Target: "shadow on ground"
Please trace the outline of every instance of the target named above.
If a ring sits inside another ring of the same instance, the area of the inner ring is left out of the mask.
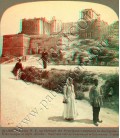
[[[78,119],[80,120],[75,120],[75,122],[83,123],[88,124],[93,124],[93,121],[89,119]]]
[[[49,117],[48,120],[59,122],[75,122],[89,124],[93,124],[93,121],[89,119],[82,119],[70,121],[65,120],[62,116],[52,116],[54,117]]]

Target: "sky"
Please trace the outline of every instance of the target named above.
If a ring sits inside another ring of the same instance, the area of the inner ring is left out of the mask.
[[[110,24],[119,19],[116,13],[110,8],[106,6],[99,4],[87,2],[68,1],[48,1],[44,2],[33,2],[21,4],[16,5],[9,8],[5,11],[2,17],[1,22],[1,36],[8,34],[15,34],[20,32],[20,20],[24,18],[29,19],[29,18],[33,18],[46,17],[49,21],[54,15],[56,18],[56,19],[60,20],[63,22],[77,22],[80,16],[80,11],[84,9],[91,8],[95,11],[101,15],[101,19],[107,22]],[[2,47],[2,44],[1,45]]]

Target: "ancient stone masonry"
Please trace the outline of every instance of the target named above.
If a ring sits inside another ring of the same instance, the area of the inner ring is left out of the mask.
[[[92,9],[86,9],[80,12],[81,16],[80,14],[82,21],[83,19],[83,25],[81,21],[81,25],[80,23],[79,25],[81,29],[79,30],[79,34],[80,38],[90,38],[97,39],[101,39],[103,35],[105,35],[108,31],[108,26],[107,22],[102,21],[100,18],[100,14],[98,14]],[[85,26],[84,25],[86,21],[86,28],[84,29]],[[83,30],[82,28],[83,26]]]
[[[108,34],[108,24],[100,19],[100,15],[96,13],[93,9],[86,9],[80,12],[80,16],[81,16],[79,20],[75,22],[69,22],[65,23],[59,20],[58,20],[54,17],[49,21],[44,17],[39,18],[27,19],[22,19],[22,30],[21,32],[17,34],[5,35],[3,37],[3,50],[2,55],[7,55],[22,56],[30,54],[37,54],[41,53],[44,48],[49,49],[59,50],[64,43],[68,43],[67,40],[67,36],[66,38],[61,35],[58,35],[60,31],[63,34],[69,35],[72,34],[78,34],[80,39],[88,39],[86,38],[93,39],[101,39],[104,35]],[[85,27],[85,25],[87,25],[85,29],[81,29]],[[110,29],[111,31],[111,27],[109,27],[109,31]],[[110,35],[110,31],[109,32]]]
[[[47,18],[35,18],[33,19],[23,19],[22,22],[22,32],[21,33],[29,35],[41,35],[50,34],[51,33],[50,26],[51,28],[51,23],[50,23],[45,19]]]
[[[3,40],[3,50],[2,55],[11,55],[18,56],[22,56],[27,54],[27,52],[29,45],[30,38],[26,35],[24,34],[17,34],[13,35],[4,35]]]
[[[32,37],[34,36],[31,36],[29,50],[28,54],[39,54],[43,51],[44,47],[47,51],[52,51],[50,50],[56,51],[60,50],[62,47],[63,42],[64,44],[64,39],[63,41],[64,38],[60,36],[53,36],[55,37],[50,36],[46,36],[42,37],[36,36]]]

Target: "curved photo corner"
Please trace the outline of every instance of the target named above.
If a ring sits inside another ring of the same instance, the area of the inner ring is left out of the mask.
[[[1,60],[2,68],[2,73],[6,75],[5,77],[2,75],[3,79],[2,85],[4,86],[6,82],[10,83],[7,89],[2,90],[2,107],[1,120],[3,127],[25,127],[58,127],[58,122],[60,127],[73,127],[72,123],[68,123],[63,120],[67,118],[67,121],[73,121],[77,113],[77,112],[70,118],[65,117],[71,115],[71,113],[66,113],[67,109],[64,109],[61,104],[70,102],[66,100],[61,103],[64,84],[69,85],[70,82],[73,89],[75,83],[75,94],[71,98],[76,96],[79,108],[82,104],[91,114],[91,107],[87,101],[79,101],[83,99],[89,99],[89,93],[90,87],[95,82],[97,87],[98,83],[103,88],[108,89],[112,93],[112,97],[108,92],[104,93],[105,101],[109,102],[104,106],[108,108],[110,113],[108,117],[109,119],[106,119],[106,114],[107,110],[105,109],[101,113],[105,120],[105,121],[98,126],[103,127],[118,127],[118,105],[119,101],[118,92],[119,94],[118,85],[118,72],[117,72],[119,64],[119,46],[118,41],[119,29],[118,25],[119,23],[117,14],[111,8],[104,5],[90,2],[79,2],[67,1],[51,2],[45,1],[47,2],[33,2],[15,5],[7,9],[4,13],[1,20],[1,38],[4,38],[2,43],[3,47],[1,51],[2,56]],[[76,127],[91,127],[99,125],[88,116],[84,109],[80,108],[81,110],[78,111],[80,115],[76,121]],[[15,81],[18,81],[17,85],[18,89],[13,90],[10,86],[14,86]],[[6,96],[13,100],[9,106],[6,100]],[[36,111],[39,107],[41,117],[35,115]],[[74,105],[71,110],[75,110],[75,99],[70,100]],[[88,70],[88,75],[86,72],[81,75],[81,70]],[[36,116],[30,121],[25,118],[29,116],[30,118]],[[51,108],[47,110],[50,102],[52,104]],[[61,113],[63,109],[65,113],[63,118]],[[32,83],[42,86],[38,87],[35,85],[32,87]],[[115,120],[108,121],[114,116]],[[11,70],[15,64],[12,75]],[[74,71],[73,72],[69,72],[68,68]],[[31,111],[31,107],[35,107],[34,110]],[[55,109],[58,111],[53,115]],[[8,88],[11,92],[7,93]],[[25,119],[29,122],[24,123]],[[16,69],[17,64],[20,66]],[[76,78],[71,79],[74,75]],[[38,101],[39,105],[35,106]],[[41,113],[42,109],[46,110]],[[15,112],[11,114],[11,110]],[[10,75],[9,79],[6,76]],[[17,96],[16,92],[20,93]],[[44,94],[48,95],[45,98]],[[20,100],[21,105],[18,104]],[[21,65],[24,64],[25,68]],[[48,90],[54,91],[53,93]],[[55,103],[58,102],[59,106]],[[77,78],[79,73],[79,79]],[[95,81],[97,77],[98,81]],[[108,88],[105,88],[106,84]],[[64,66],[65,68],[67,71],[64,70]],[[76,69],[74,70],[75,65]],[[75,76],[77,72],[77,76]],[[47,111],[47,115],[45,111]],[[101,121],[97,119],[97,121]]]
[[[63,5],[63,2],[53,2],[53,5],[57,5],[52,7],[52,3],[50,2],[44,1],[46,2],[29,2],[21,4],[15,5],[14,7],[14,5],[10,7],[6,10],[5,11],[2,16],[1,21],[1,36],[5,35],[10,34],[16,34],[20,32],[21,32],[22,26],[21,22],[23,18],[35,18],[41,17],[46,15],[43,13],[47,13],[48,14],[50,12],[47,12],[47,7],[46,10],[41,14],[37,14],[42,11],[38,8],[38,5],[43,8],[44,6],[44,8],[48,6],[52,8],[52,10],[53,10],[51,15],[47,15],[48,18],[53,17],[55,13],[59,12],[58,13],[58,17],[60,21],[62,19],[60,17],[64,15],[65,19],[66,18],[70,16],[69,14],[68,16],[69,12],[70,12],[72,19],[71,17],[71,21],[76,19],[73,17],[77,15],[76,22],[80,17],[80,10],[91,7],[91,8],[96,9],[99,14],[102,14],[99,12],[103,12],[103,21],[104,19],[107,23],[107,20],[110,20],[115,17],[115,19],[116,21],[118,17],[114,11],[114,10],[107,6],[100,4],[89,2],[81,2],[75,1],[76,2],[70,1],[66,2],[65,1]],[[77,8],[81,9],[77,11],[76,14],[72,14],[75,10],[76,8],[79,9]],[[2,48],[3,38],[1,37],[0,39],[1,45],[0,43],[1,47]],[[66,12],[64,5],[68,6],[68,8],[67,6],[68,11]],[[55,7],[57,7],[56,10],[57,12],[54,12]],[[39,11],[36,13],[37,9]],[[60,11],[64,11],[62,12],[60,14]],[[2,49],[1,50],[0,49],[2,55]],[[51,12],[51,8],[49,11]],[[62,6],[59,5],[62,4]],[[71,4],[70,5],[70,6],[67,5]],[[68,13],[68,14],[64,14],[67,13]],[[36,8],[35,6],[36,4]],[[34,8],[34,12],[33,10]],[[70,9],[70,11],[68,10]],[[78,14],[79,12],[79,16]],[[72,4],[74,5],[71,5]],[[30,6],[27,6],[28,5]],[[62,9],[63,7],[63,10]],[[110,15],[112,16],[109,16]]]
[[[68,18],[67,16],[71,16],[70,15],[69,12],[71,13],[78,10],[78,13],[72,15],[76,16],[77,14],[76,21],[80,18],[80,10],[85,9],[85,8],[88,9],[90,8],[94,10],[101,15],[102,15],[102,19],[106,21],[106,23],[108,19],[109,20],[108,23],[112,23],[112,20],[118,20],[118,17],[114,10],[112,9],[108,6],[92,2],[75,1],[64,1],[66,2],[58,1],[54,2],[48,1],[45,1],[41,2],[29,2],[21,4],[14,5],[5,10],[2,16],[1,21],[1,35],[4,35],[8,33],[6,32],[10,33],[6,30],[8,29],[9,30],[10,28],[14,30],[15,29],[11,27],[15,24],[10,23],[13,21],[14,22],[19,19],[28,18],[38,18],[46,15],[42,15],[45,14],[48,16],[46,17],[52,18],[52,16],[54,16],[55,12],[53,11],[57,10],[56,11],[60,17],[58,17],[56,17],[60,19],[58,20],[62,20],[63,19],[59,18],[64,15],[65,19],[66,18]],[[48,11],[44,11],[42,12],[44,13],[40,14],[38,13],[41,12],[40,8],[42,7],[42,11],[43,9],[47,10],[47,6],[48,7]],[[68,11],[65,12],[69,14],[63,14],[66,8],[67,5]],[[76,19],[73,17],[71,17],[71,21]],[[49,12],[51,12],[51,10],[53,14],[52,13],[49,17]],[[17,30],[15,33],[19,32],[21,30]],[[15,17],[16,15],[17,17],[16,19]],[[14,17],[15,19],[11,19]],[[19,24],[17,26],[21,27],[19,25]],[[16,26],[17,25],[13,26],[16,27]],[[4,27],[5,25],[7,27]],[[61,6],[59,5],[62,4]],[[77,10],[74,9],[76,8]],[[34,8],[34,12],[33,10]],[[61,14],[60,12],[61,10]],[[69,5],[71,6],[68,6]],[[3,25],[4,23],[4,26]]]

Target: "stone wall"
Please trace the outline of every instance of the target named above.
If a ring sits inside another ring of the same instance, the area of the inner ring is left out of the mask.
[[[24,49],[27,49],[29,46],[29,39],[30,39],[29,37],[22,34],[17,34],[13,35],[4,35],[3,38],[3,50],[2,55],[7,55],[22,56],[26,54],[26,53]]]

